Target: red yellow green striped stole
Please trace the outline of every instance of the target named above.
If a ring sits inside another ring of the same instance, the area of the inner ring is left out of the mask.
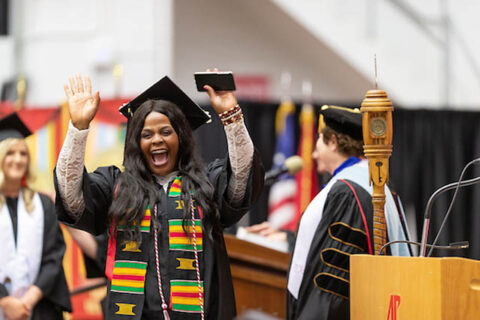
[[[151,218],[151,211],[149,206],[147,206],[147,208],[143,217],[140,224],[140,231],[143,232],[149,233],[150,232]],[[127,228],[128,227],[124,224],[119,224],[118,229],[120,231],[125,231]],[[136,221],[134,224],[135,227],[136,223]]]
[[[175,311],[189,312],[194,313],[201,312],[201,308],[200,303],[198,282],[194,280],[171,280],[170,283],[171,287],[170,288],[171,292],[170,303],[170,308]],[[204,292],[204,288],[203,281],[201,281],[202,302],[203,300]]]
[[[187,226],[187,230],[190,235],[190,239],[184,229],[183,225],[184,221],[181,219],[173,219],[169,221],[169,240],[170,250],[175,250],[194,251],[194,245],[192,235],[193,229],[191,219],[186,222]],[[203,251],[203,237],[201,224],[201,220],[195,220],[195,227],[197,247],[197,251]]]
[[[111,282],[111,291],[116,292],[134,294],[144,294],[144,287],[147,264],[146,262],[139,262],[133,261],[119,260],[115,262],[113,273],[113,278]]]
[[[173,197],[180,196],[181,192],[181,177],[176,177],[173,182],[169,190],[168,196],[171,197]]]
[[[117,247],[116,239],[113,235],[113,229],[114,223],[112,223],[110,230],[110,234],[107,252],[107,257],[106,264],[105,273],[108,279],[113,280],[113,272],[115,265],[116,245]],[[147,208],[140,224],[140,231],[145,233],[149,233],[150,229],[151,221],[151,210],[147,205]],[[135,242],[131,242],[126,244],[124,251],[139,251]],[[119,224],[118,229],[120,231],[125,231],[128,227],[124,224]]]
[[[172,183],[172,184],[169,190],[168,195],[170,197],[177,197],[181,195],[181,177],[176,177]],[[193,195],[193,190],[192,189],[189,193]]]

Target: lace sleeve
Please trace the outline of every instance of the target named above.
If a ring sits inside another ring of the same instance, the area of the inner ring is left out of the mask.
[[[231,164],[232,172],[227,191],[227,197],[230,201],[232,205],[240,205],[243,201],[248,181],[254,150],[253,143],[242,118],[238,121],[224,125],[228,143],[229,159]]]
[[[84,166],[84,162],[86,142],[89,130],[78,130],[70,122],[66,137],[57,161],[56,172],[60,196],[67,211],[75,216],[79,216],[84,211],[85,205],[82,190],[82,178]]]

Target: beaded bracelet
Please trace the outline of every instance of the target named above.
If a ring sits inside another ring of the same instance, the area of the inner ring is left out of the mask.
[[[243,116],[242,111],[239,105],[237,104],[236,106],[229,110],[223,112],[219,114],[220,119],[222,122],[224,126],[234,123],[238,123],[239,121],[243,120]]]
[[[241,113],[241,109],[239,105],[238,104],[234,106],[234,107],[219,114],[220,119],[224,119],[227,118],[240,111]]]
[[[237,109],[237,111],[228,115],[229,116],[222,116],[220,119],[223,121],[227,120],[238,115],[238,114],[242,114],[242,113],[241,109]]]

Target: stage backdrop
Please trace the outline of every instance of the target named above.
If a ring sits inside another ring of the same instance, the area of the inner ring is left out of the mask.
[[[471,160],[480,156],[480,112],[452,111],[441,111],[417,109],[405,109],[395,106],[393,117],[393,151],[390,161],[391,186],[398,192],[408,212],[416,222],[416,230],[410,230],[415,237],[420,238],[425,206],[431,194],[437,189],[444,185],[458,180],[463,167]],[[470,248],[459,251],[441,251],[435,253],[440,256],[451,255],[480,259],[480,233],[478,229],[480,223],[480,186],[472,186],[461,189],[446,227],[440,239],[440,244],[466,240],[470,242]],[[240,103],[245,114],[246,123],[255,145],[260,151],[266,170],[271,169],[275,143],[275,114],[279,103],[261,103],[242,101]],[[224,156],[226,152],[225,138],[220,124],[216,116],[213,123],[198,130],[199,144],[205,159],[210,160],[216,157]],[[453,194],[453,190],[440,197],[433,208],[429,240],[430,244],[437,233]],[[250,223],[266,221],[268,208],[267,198],[270,191],[265,187],[259,202],[250,212]],[[299,138],[300,132],[298,119],[302,103],[296,103],[296,142]],[[469,170],[465,179],[480,175],[479,165]],[[316,115],[323,104],[337,104],[333,102],[315,103]],[[322,186],[329,177],[319,176],[320,182]],[[349,106],[360,106],[360,102]],[[210,109],[211,114],[215,113]]]
[[[480,112],[416,110],[403,110],[398,108],[394,111],[393,122],[394,129],[393,150],[390,167],[393,185],[402,198],[404,203],[416,211],[417,231],[420,236],[425,206],[431,194],[439,188],[449,183],[457,181],[464,166],[473,159],[480,157]],[[470,186],[459,190],[458,197],[453,207],[452,211],[440,238],[440,244],[466,240],[470,242],[470,249],[458,251],[440,251],[436,254],[442,256],[449,255],[462,256],[476,259],[480,259],[480,214],[480,186]],[[440,196],[433,207],[429,243],[434,240],[452,198],[454,191],[452,190]],[[468,170],[464,180],[480,176],[480,166],[476,165]]]

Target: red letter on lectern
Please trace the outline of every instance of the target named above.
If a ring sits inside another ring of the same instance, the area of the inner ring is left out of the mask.
[[[387,320],[397,320],[397,311],[399,307],[400,303],[400,296],[398,295],[391,295],[390,298],[390,302],[388,311]]]

